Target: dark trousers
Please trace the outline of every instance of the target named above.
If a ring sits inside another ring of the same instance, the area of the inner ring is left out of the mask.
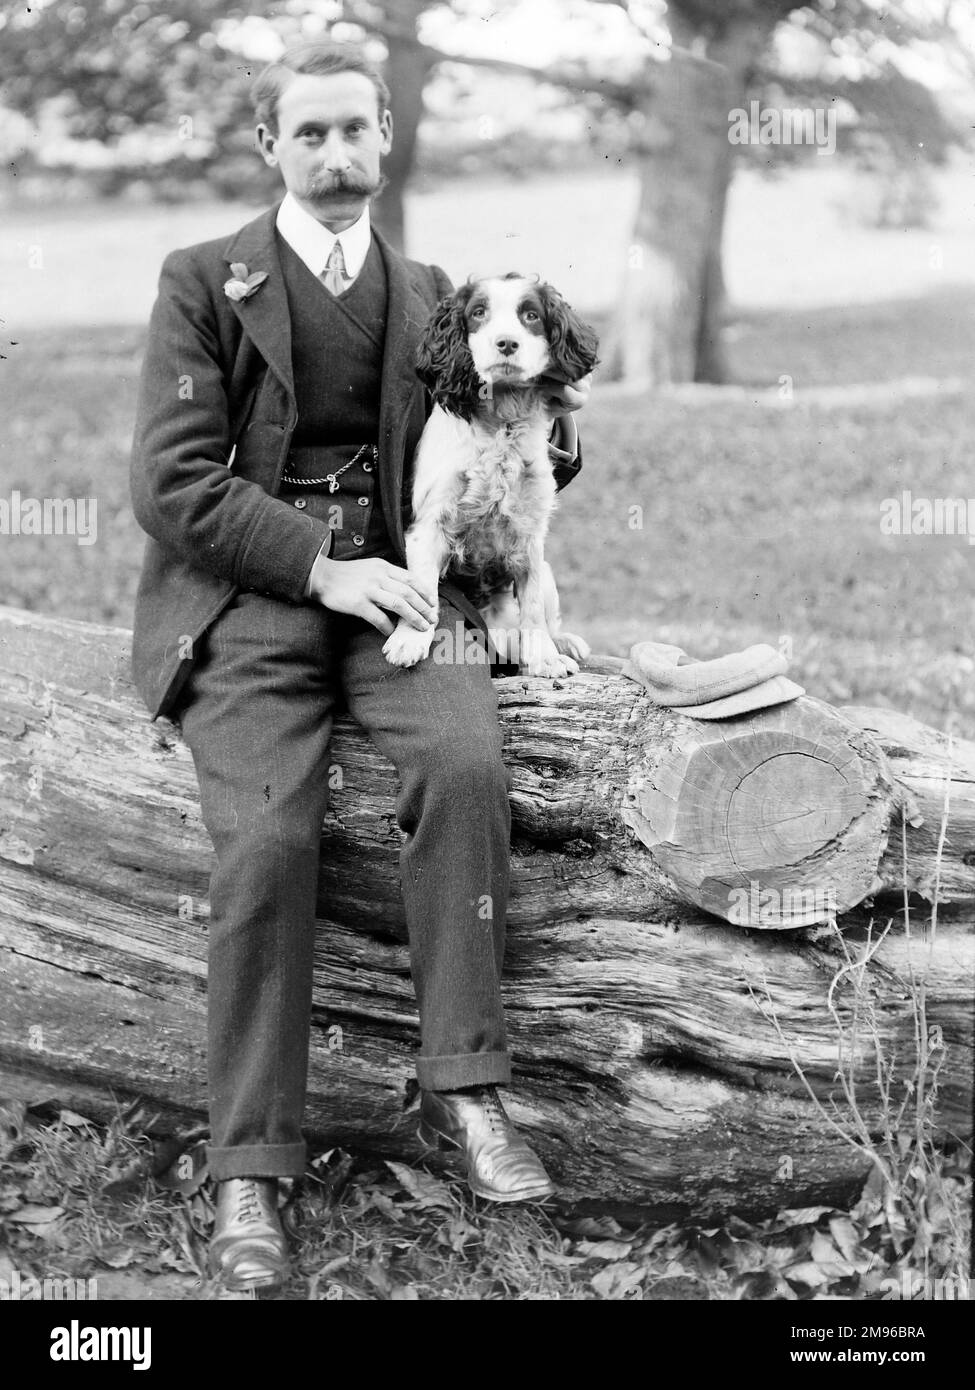
[[[328,749],[335,706],[339,697],[400,774],[397,820],[406,837],[401,856],[402,885],[421,1030],[417,1075],[422,1088],[445,1090],[510,1079],[500,989],[509,876],[510,813],[495,695],[488,665],[428,659],[409,671],[390,666],[380,652],[384,638],[368,623],[309,604],[296,606],[244,592],[210,629],[178,715],[196,765],[203,818],[217,856],[210,887],[208,1055],[212,1175],[217,1181],[239,1176],[298,1176],[304,1171],[305,1147],[300,1130],[305,1098],[310,1023],[313,945],[321,828],[328,801]],[[442,603],[440,624],[453,634],[462,620],[455,608]]]

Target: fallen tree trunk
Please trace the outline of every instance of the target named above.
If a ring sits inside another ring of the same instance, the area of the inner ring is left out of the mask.
[[[511,1106],[572,1198],[655,1207],[660,1214],[702,1215],[840,1200],[865,1176],[867,1161],[828,1129],[795,1068],[824,1103],[836,1088],[837,1026],[826,995],[845,958],[838,933],[820,924],[839,911],[847,951],[867,939],[871,897],[877,922],[895,921],[855,991],[848,970],[832,999],[841,1023],[862,1019],[853,1054],[863,1110],[873,1128],[883,1123],[874,1080],[878,1049],[910,1076],[915,1023],[910,975],[927,980],[927,1022],[944,1044],[939,1113],[943,1133],[965,1133],[969,1121],[972,1035],[972,905],[975,894],[975,749],[886,710],[837,711],[808,698],[745,718],[708,723],[660,709],[608,659],[562,684],[511,677],[498,683],[515,822],[506,998],[516,1077]],[[149,724],[128,683],[128,633],[0,609],[0,1092],[100,1111],[109,1097],[147,1097],[168,1123],[205,1112],[205,974],[209,845],[200,821],[191,759],[170,724]],[[351,721],[339,721],[333,743],[334,799],[324,829],[307,1127],[314,1139],[394,1155],[417,1155],[411,1055],[419,1041],[399,894],[394,772]],[[904,929],[904,888],[942,903],[937,930]]]

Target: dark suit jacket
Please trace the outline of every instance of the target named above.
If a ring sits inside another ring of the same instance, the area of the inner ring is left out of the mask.
[[[170,712],[193,665],[201,637],[241,588],[300,603],[315,558],[331,534],[326,526],[277,496],[297,416],[292,370],[290,322],[284,279],[275,244],[276,205],[232,236],[174,252],[164,261],[142,371],[131,468],[131,494],[136,519],[149,536],[136,602],[133,649],[133,677],[154,718]],[[411,498],[403,480],[429,412],[429,400],[415,374],[416,347],[431,310],[453,288],[442,270],[401,257],[374,231],[386,268],[388,288],[387,328],[382,371],[379,439],[380,489],[388,533],[403,564]],[[235,303],[222,290],[234,261],[268,276],[251,297]],[[580,467],[580,458],[555,462],[556,479],[561,487]]]

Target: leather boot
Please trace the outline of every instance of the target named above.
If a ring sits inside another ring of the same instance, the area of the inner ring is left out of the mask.
[[[554,1194],[555,1187],[537,1157],[509,1120],[493,1085],[467,1091],[447,1092],[422,1091],[418,1137],[429,1146],[455,1147],[461,1150],[466,1161],[468,1180],[473,1193],[487,1199],[500,1202],[539,1200]]]
[[[209,1249],[211,1273],[222,1280],[226,1288],[237,1291],[276,1287],[285,1281],[288,1267],[287,1243],[277,1210],[278,1183],[276,1179],[245,1177],[226,1180],[218,1184],[216,1214]]]

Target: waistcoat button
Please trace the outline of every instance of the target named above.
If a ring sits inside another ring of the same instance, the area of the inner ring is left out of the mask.
[[[362,507],[366,507],[369,503],[369,498],[366,496],[360,496],[358,499],[358,505]]]
[[[306,499],[302,498],[296,498],[294,504],[295,508],[300,510],[305,508],[307,504]]]
[[[364,539],[361,535],[355,534],[352,538],[354,546],[361,547],[364,543]]]

